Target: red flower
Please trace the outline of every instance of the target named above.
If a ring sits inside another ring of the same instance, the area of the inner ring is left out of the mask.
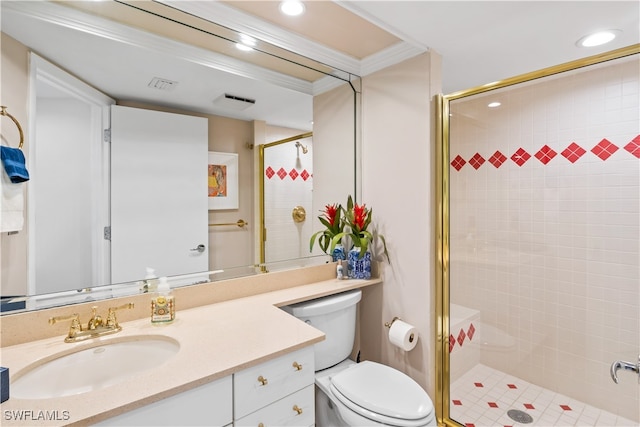
[[[353,208],[353,224],[356,228],[358,232],[364,229],[366,225],[368,213],[368,210],[366,209],[366,205],[359,205],[356,203]]]
[[[326,205],[325,208],[324,215],[327,220],[332,227],[335,225],[338,211],[338,207],[337,203],[332,205]]]

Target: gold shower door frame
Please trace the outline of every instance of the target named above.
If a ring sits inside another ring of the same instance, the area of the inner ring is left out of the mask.
[[[462,426],[458,422],[450,418],[450,359],[449,355],[450,317],[450,264],[449,259],[450,237],[450,184],[449,180],[450,120],[450,102],[459,99],[565,72],[640,53],[640,43],[623,48],[510,78],[505,80],[446,95],[437,95],[436,101],[436,247],[436,388],[435,407],[439,426]]]

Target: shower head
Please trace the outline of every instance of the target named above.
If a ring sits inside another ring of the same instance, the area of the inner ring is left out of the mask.
[[[307,154],[309,148],[303,145],[298,141],[297,141],[295,145],[297,149],[298,148],[302,148],[302,150],[303,154]]]

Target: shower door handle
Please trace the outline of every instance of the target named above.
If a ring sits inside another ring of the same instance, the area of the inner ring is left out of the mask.
[[[629,362],[621,361],[617,361],[612,364],[610,369],[610,373],[613,381],[617,384],[618,382],[617,371],[620,369],[629,370],[635,372],[638,376],[638,381],[640,384],[640,354],[638,357],[638,361],[635,365]]]
[[[190,249],[190,251],[202,253],[205,251],[206,247],[204,244],[199,244],[197,247]]]

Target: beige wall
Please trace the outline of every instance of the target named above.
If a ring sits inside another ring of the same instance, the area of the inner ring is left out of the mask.
[[[1,47],[0,70],[1,77],[0,92],[0,102],[7,107],[8,112],[17,119],[23,129],[25,140],[23,149],[28,159],[29,131],[27,127],[29,63],[27,47],[2,32],[1,37]],[[24,229],[16,234],[0,233],[0,296],[23,295],[27,287],[27,230]],[[1,124],[2,144],[11,146],[15,148],[19,137],[17,128],[7,117],[1,117]],[[25,191],[25,201],[27,196],[28,183],[23,184]],[[26,225],[27,212],[25,209],[25,227]]]
[[[363,114],[362,132],[363,140],[362,174],[363,186],[362,202],[373,209],[373,223],[379,232],[386,237],[392,264],[382,263],[383,286],[365,290],[360,308],[360,325],[361,358],[387,364],[406,373],[424,387],[435,402],[434,293],[434,255],[433,181],[434,149],[433,140],[434,116],[432,102],[433,95],[440,92],[440,56],[433,52],[423,54],[365,77],[362,92]],[[417,327],[420,336],[417,346],[411,352],[404,352],[390,344],[384,324],[396,316]]]

